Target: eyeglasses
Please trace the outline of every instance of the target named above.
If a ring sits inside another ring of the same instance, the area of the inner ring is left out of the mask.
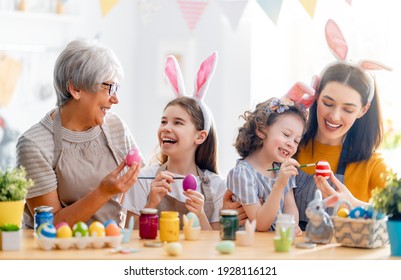
[[[106,83],[104,82],[101,84],[109,87],[108,94],[110,96],[116,95],[118,92],[120,86],[117,84],[116,83],[112,84]]]

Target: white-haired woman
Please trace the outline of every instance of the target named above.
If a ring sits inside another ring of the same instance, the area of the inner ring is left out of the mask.
[[[44,205],[53,207],[54,224],[64,221],[71,226],[80,220],[89,223],[95,221],[104,222],[110,218],[123,225],[125,217],[120,204],[122,195],[137,181],[140,166],[135,163],[126,169],[124,157],[131,147],[136,146],[134,139],[125,123],[116,115],[108,111],[119,102],[117,95],[120,80],[124,74],[120,62],[111,50],[100,44],[83,40],[74,40],[68,44],[56,60],[54,71],[54,86],[57,97],[57,107],[48,112],[41,121],[30,128],[19,138],[17,146],[17,165],[25,167],[28,176],[36,183],[28,192],[24,213],[23,225],[27,228],[34,228],[34,208]]]

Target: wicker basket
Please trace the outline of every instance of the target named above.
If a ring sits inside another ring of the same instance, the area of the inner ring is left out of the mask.
[[[337,242],[344,246],[350,247],[369,248],[376,248],[384,246],[389,243],[388,238],[386,219],[358,219],[344,218],[336,216],[332,216],[331,218],[333,222],[335,230],[335,237]]]

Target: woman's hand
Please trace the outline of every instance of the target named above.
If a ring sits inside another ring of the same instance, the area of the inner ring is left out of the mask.
[[[126,173],[120,176],[121,171],[123,170],[126,165],[125,160],[120,163],[118,167],[102,179],[98,188],[104,194],[111,197],[115,195],[120,193],[124,193],[130,189],[134,185],[137,180],[139,175],[140,167],[138,163],[133,163]]]
[[[151,189],[149,194],[148,201],[145,207],[150,208],[157,208],[161,201],[167,193],[172,191],[170,184],[174,182],[174,174],[167,171],[162,171],[156,176],[154,180],[151,184]]]
[[[224,195],[223,200],[223,205],[222,209],[228,209],[235,210],[238,212],[238,216],[239,226],[243,226],[248,218],[246,213],[243,207],[242,208],[242,204],[237,201],[233,201],[232,198],[233,198],[233,194],[228,188]]]
[[[356,199],[344,184],[335,177],[332,171],[331,171],[330,175],[330,179],[335,189],[333,189],[324,177],[315,175],[314,178],[316,186],[321,192],[324,199],[325,198],[333,195],[337,195],[339,196],[339,200],[346,200],[351,203],[351,205],[355,206],[365,204],[367,204],[357,199]]]

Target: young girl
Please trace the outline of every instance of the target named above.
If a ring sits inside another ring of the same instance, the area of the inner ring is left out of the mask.
[[[366,70],[390,69],[375,62],[361,61],[357,64],[352,64],[346,61],[347,51],[347,45],[341,32],[333,20],[328,20],[326,27],[326,39],[330,48],[340,61],[330,65],[324,70],[316,91],[316,99],[310,109],[308,128],[300,145],[300,150],[297,156],[298,161],[304,163],[312,163],[323,159],[329,162],[333,172],[330,178],[333,188],[322,176],[314,176],[315,169],[311,167],[303,169],[296,178],[298,187],[294,192],[298,208],[300,212],[300,225],[303,229],[308,221],[304,211],[313,197],[316,187],[320,189],[324,198],[337,193],[341,198],[350,202],[352,206],[366,205],[370,197],[372,189],[384,186],[385,182],[381,175],[385,173],[387,168],[382,156],[376,151],[383,139],[383,126],[379,100],[374,79]],[[289,96],[295,100],[300,99],[295,95]]]
[[[257,105],[254,111],[246,111],[243,116],[245,123],[239,130],[235,145],[237,151],[241,157],[234,168],[230,171],[227,177],[227,186],[241,204],[250,220],[256,219],[257,231],[275,230],[275,222],[277,215],[284,212],[293,215],[298,222],[298,213],[292,189],[296,187],[294,178],[298,173],[299,162],[291,158],[296,152],[306,124],[307,112],[288,99],[272,98]],[[278,170],[270,170],[278,164],[282,164]],[[295,234],[300,235],[298,227]]]
[[[197,74],[196,89],[193,97],[186,97],[179,66],[174,57],[169,56],[166,63],[166,74],[172,86],[177,97],[166,105],[157,134],[161,152],[159,160],[160,164],[147,167],[141,171],[140,176],[155,176],[155,180],[139,180],[127,194],[123,205],[128,211],[127,218],[133,215],[137,221],[142,208],[157,208],[159,213],[166,210],[179,212],[182,226],[182,215],[192,211],[198,216],[202,230],[219,229],[219,211],[221,207],[226,186],[223,178],[218,175],[217,158],[217,139],[212,116],[206,105],[202,100],[205,94],[209,81],[213,74],[218,54],[214,53],[203,62]],[[175,176],[184,176],[191,173],[197,178],[197,186],[196,190],[183,191],[182,184],[182,179],[174,179]]]

